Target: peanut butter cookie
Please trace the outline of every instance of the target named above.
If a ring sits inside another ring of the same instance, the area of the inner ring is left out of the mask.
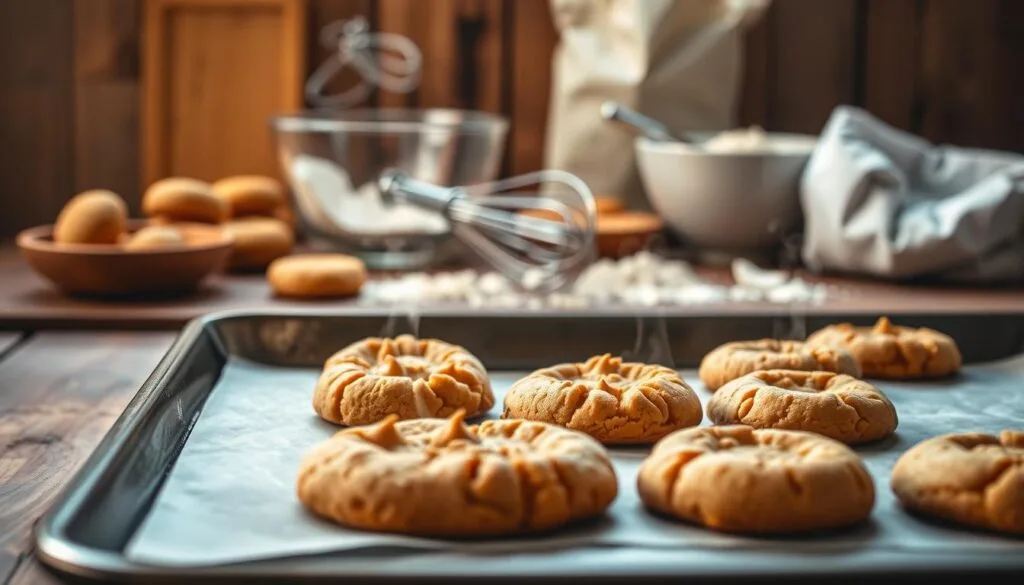
[[[891,435],[895,431],[898,422],[896,410],[888,398],[873,385],[844,374],[782,370],[766,370],[752,373],[727,383],[713,395],[707,406],[708,417],[717,424],[745,424],[758,429],[771,428],[814,432],[848,444],[856,444],[878,440]]]
[[[343,298],[357,294],[366,281],[367,273],[364,263],[358,258],[342,254],[317,253],[287,256],[273,261],[267,269],[266,278],[276,295],[283,297],[309,299]]]
[[[1003,430],[998,437],[979,433],[947,434],[922,441],[904,453],[898,460],[891,475],[891,489],[904,507],[926,515],[943,518],[960,523],[1009,533],[1024,534],[1024,431]]]
[[[367,530],[418,535],[447,536],[492,535],[549,530],[605,512],[617,495],[617,479],[606,450],[589,436],[538,422],[488,420],[477,426],[465,426],[461,410],[448,420],[424,419],[398,422],[394,414],[373,426],[345,429],[307,454],[302,463],[297,485],[298,500],[315,513],[345,526]]]
[[[513,384],[505,397],[503,418],[518,418],[553,423],[586,433],[607,444],[652,443],[674,430],[699,424],[704,416],[699,398],[675,370],[661,366],[625,362],[608,354],[593,357],[581,364],[562,364],[538,370]]]
[[[961,354],[953,339],[943,333],[927,328],[913,328],[894,326],[887,317],[881,317],[873,327],[856,327],[848,323],[829,326],[809,336],[806,343],[811,346],[831,346],[845,349],[853,355],[861,367],[863,376],[890,379],[934,378],[950,375],[958,371],[962,364]]]
[[[702,382],[709,391],[713,391],[730,381],[755,371],[781,369],[811,371],[827,371],[861,377],[861,370],[854,356],[843,349],[824,346],[816,347],[807,345],[800,341],[767,339],[726,343],[706,354],[700,365],[699,376]]]
[[[314,410],[324,419],[337,424],[362,425],[379,422],[392,413],[403,419],[431,417],[446,417],[463,408],[470,417],[485,412],[493,406],[494,398],[485,367],[467,349],[435,339],[417,339],[409,334],[392,338],[369,338],[343,348],[328,359],[316,385],[313,400]]]
[[[780,430],[756,430],[743,425],[691,428],[676,432],[659,441],[640,468],[637,485],[642,502],[654,510],[720,531],[754,533],[786,533],[846,526],[865,520],[871,513],[875,496],[872,478],[858,455],[842,443],[812,433]]]

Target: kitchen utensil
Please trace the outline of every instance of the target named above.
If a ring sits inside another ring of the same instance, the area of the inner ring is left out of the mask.
[[[118,245],[78,244],[55,244],[52,239],[52,226],[46,225],[25,230],[17,236],[17,246],[30,267],[67,294],[103,297],[124,297],[134,295],[170,295],[186,293],[195,289],[203,279],[223,267],[231,253],[233,240],[217,226],[198,224],[176,224],[187,244],[129,251]],[[142,220],[129,223],[129,232],[147,225]]]
[[[614,122],[654,141],[679,142],[696,145],[696,141],[688,135],[672,131],[662,123],[614,101],[605,101],[601,107],[601,115],[604,120]]]
[[[524,288],[535,290],[553,290],[563,285],[592,259],[596,212],[593,196],[586,184],[572,174],[556,170],[544,170],[489,183],[463,187],[443,187],[418,180],[401,171],[390,169],[382,174],[379,184],[384,200],[402,202],[439,213],[452,223],[454,234],[496,269]],[[544,195],[517,190],[544,186]]]
[[[321,30],[320,39],[322,46],[328,49],[337,49],[337,53],[326,60],[312,73],[305,85],[306,98],[313,106],[348,108],[365,101],[375,87],[394,93],[409,93],[419,85],[422,60],[422,55],[415,43],[406,37],[393,33],[371,33],[369,24],[364,17],[358,16],[352,19],[336,21],[327,25]],[[328,83],[346,67],[351,67],[359,75],[359,82],[354,86],[336,95],[327,95],[323,93]]]
[[[749,150],[725,151],[696,148],[688,144],[655,141],[641,136],[635,140],[635,149],[640,177],[651,205],[683,240],[702,254],[728,259],[738,256],[777,261],[778,250],[788,233],[800,224],[799,183],[802,171],[816,143],[815,136],[768,133],[763,147]],[[695,138],[704,142],[712,136],[695,133]]]
[[[279,161],[290,186],[301,230],[314,247],[333,249],[360,257],[372,269],[420,269],[442,258],[451,237],[450,225],[442,214],[402,203],[384,205],[378,189],[378,179],[384,169],[395,168],[418,180],[442,186],[467,185],[495,180],[503,154],[508,124],[507,119],[485,112],[445,109],[364,109],[340,111],[305,111],[272,119]]]

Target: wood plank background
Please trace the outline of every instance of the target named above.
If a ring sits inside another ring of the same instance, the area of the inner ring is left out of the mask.
[[[740,123],[758,123],[771,130],[817,132],[834,106],[843,103],[862,105],[889,122],[937,142],[1024,151],[1024,111],[1016,103],[1023,84],[1016,65],[1024,59],[1024,2],[1007,0],[775,0],[765,20],[749,34]],[[95,187],[111,188],[125,196],[136,212],[140,190],[140,43],[144,0],[36,0],[0,3],[0,153],[0,239],[25,227],[52,221],[62,204],[77,191]],[[311,72],[329,53],[318,44],[318,31],[329,22],[357,15],[367,16],[375,29],[402,32],[418,42],[425,57],[422,86],[413,94],[373,96],[372,103],[390,106],[452,106],[500,112],[513,120],[503,173],[523,172],[540,168],[550,82],[550,55],[557,40],[547,0],[307,0],[305,72]]]

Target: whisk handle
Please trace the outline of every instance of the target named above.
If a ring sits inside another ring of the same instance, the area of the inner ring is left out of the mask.
[[[378,185],[382,198],[386,201],[399,201],[446,214],[453,200],[462,195],[462,189],[456,188],[444,187],[414,179],[400,171],[391,169],[383,171],[378,180]]]

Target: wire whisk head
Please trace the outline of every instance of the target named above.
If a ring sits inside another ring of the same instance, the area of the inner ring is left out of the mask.
[[[596,210],[592,193],[583,181],[570,173],[557,170],[544,170],[493,182],[457,187],[443,187],[415,180],[400,172],[391,170],[384,173],[380,180],[380,189],[385,199],[398,200],[442,213],[451,222],[453,234],[496,269],[524,289],[539,291],[555,290],[572,281],[594,258]]]

